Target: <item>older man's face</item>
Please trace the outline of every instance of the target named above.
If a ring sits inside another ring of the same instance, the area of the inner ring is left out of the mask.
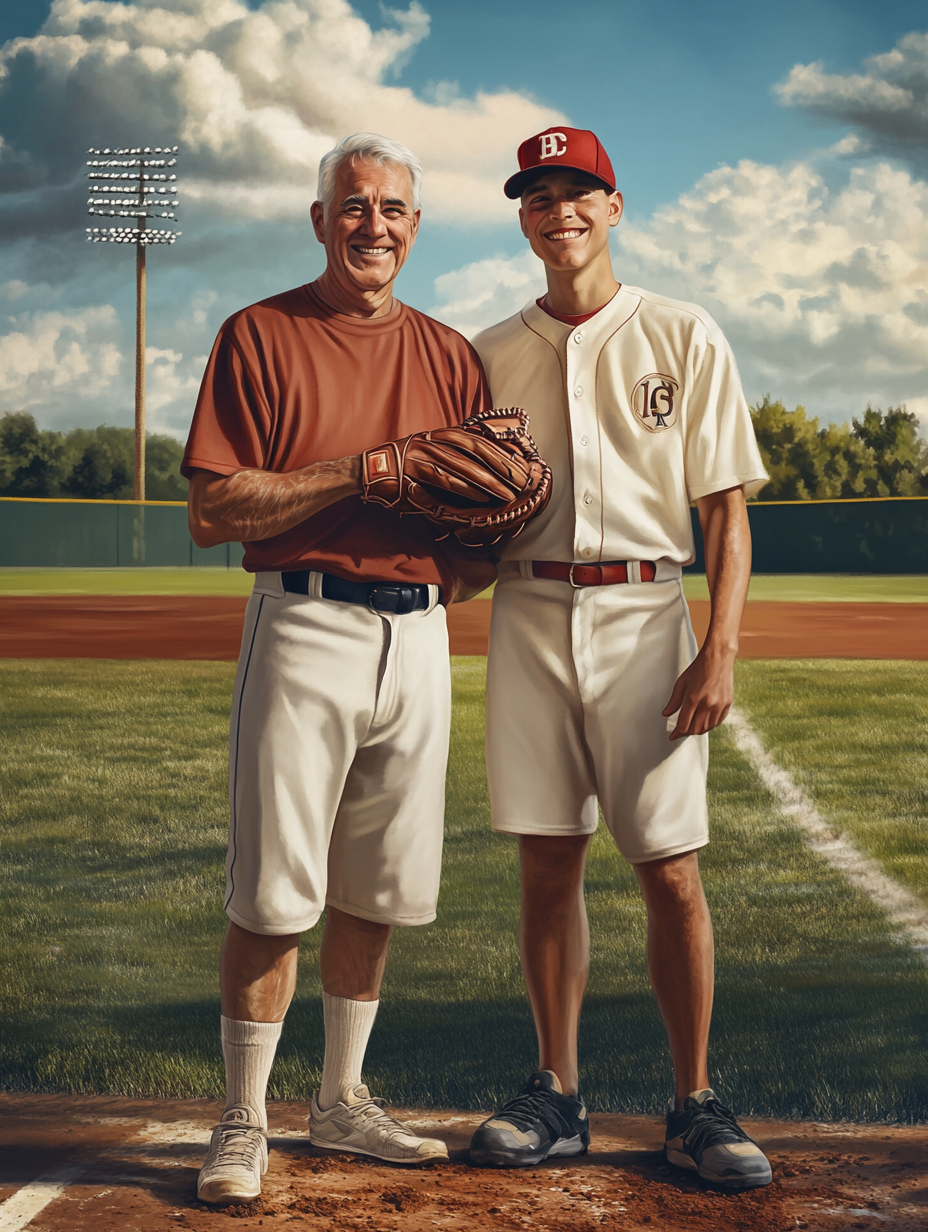
[[[419,212],[412,207],[413,194],[411,177],[404,166],[361,158],[344,160],[337,170],[334,197],[325,211],[316,203],[313,210],[313,222],[317,237],[325,246],[329,273],[348,291],[372,292],[388,286],[402,267],[415,239],[419,223]]]

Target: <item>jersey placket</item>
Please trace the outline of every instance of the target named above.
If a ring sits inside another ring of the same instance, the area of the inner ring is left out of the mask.
[[[596,368],[599,350],[593,331],[582,326],[571,331],[566,340],[566,389],[573,470],[574,522],[573,560],[577,562],[596,561],[600,559],[602,543],[602,478],[601,445],[596,412]]]
[[[572,330],[566,340],[566,364],[568,419],[573,465],[574,531],[573,561],[577,562],[598,561],[601,555],[602,539],[602,521],[601,444],[596,415],[595,382],[597,361],[600,349],[593,331],[580,326]],[[595,679],[595,664],[593,658],[593,624],[595,588],[580,588],[574,592],[571,616],[572,653],[581,699],[585,705],[591,702],[590,689]]]

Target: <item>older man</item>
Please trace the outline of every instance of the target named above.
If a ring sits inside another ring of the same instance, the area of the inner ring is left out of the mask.
[[[317,281],[246,308],[222,326],[205,374],[182,469],[190,478],[190,533],[200,546],[240,540],[256,584],[247,611],[232,712],[230,770],[231,822],[225,907],[230,920],[219,960],[228,1102],[199,1179],[199,1198],[217,1204],[256,1198],[267,1163],[265,1093],[274,1053],[295,984],[298,938],[328,908],[320,955],[326,1040],[322,1081],[309,1118],[312,1143],[408,1164],[448,1157],[443,1142],[417,1137],[388,1115],[361,1082],[361,1064],[377,1010],[391,927],[434,920],[439,880],[450,699],[445,603],[488,584],[494,573],[478,553],[455,550],[428,521],[361,502],[360,453],[382,442],[455,423],[490,406],[481,365],[464,338],[393,298],[393,283],[414,242],[419,224],[420,164],[407,148],[371,133],[344,138],[322,161],[311,221],[328,263]]]

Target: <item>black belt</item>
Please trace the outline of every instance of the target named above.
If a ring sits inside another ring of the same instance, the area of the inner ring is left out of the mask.
[[[428,585],[417,584],[405,585],[387,582],[350,582],[333,575],[322,574],[321,595],[327,599],[367,606],[378,612],[401,614],[427,609],[430,604],[429,589]],[[282,585],[285,592],[308,595],[310,570],[281,572]]]

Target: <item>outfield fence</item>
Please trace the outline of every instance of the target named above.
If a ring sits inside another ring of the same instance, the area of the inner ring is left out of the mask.
[[[89,568],[209,566],[239,568],[243,550],[237,543],[201,550],[189,537],[185,502],[96,501],[0,498],[0,567],[85,567]],[[753,540],[755,573],[794,573],[911,574],[928,573],[928,497],[794,502],[750,502],[748,508]],[[698,553],[692,571],[704,572],[704,559],[696,509],[691,510]]]
[[[0,567],[81,568],[156,567],[240,567],[243,551],[241,544],[225,544],[206,549],[198,548],[189,536],[186,502],[153,502],[0,498]]]
[[[787,574],[913,574],[928,573],[928,497],[782,502],[748,502],[748,510],[753,542],[753,568],[756,573]],[[704,572],[704,559],[696,509],[691,510],[698,555],[692,571]]]

